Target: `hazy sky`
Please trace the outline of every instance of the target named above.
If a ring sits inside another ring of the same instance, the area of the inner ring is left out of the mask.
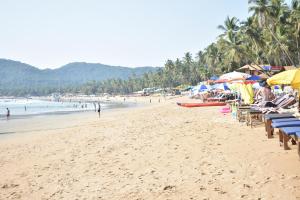
[[[127,66],[163,66],[166,60],[181,57],[188,51],[194,54],[215,40],[220,33],[216,26],[223,23],[226,16],[236,16],[244,20],[248,15],[248,0],[47,0],[0,0],[0,57],[22,61],[40,68],[55,68],[74,61],[96,62],[105,64]]]

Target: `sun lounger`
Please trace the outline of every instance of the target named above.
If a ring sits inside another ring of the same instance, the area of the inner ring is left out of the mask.
[[[266,107],[260,108],[261,111],[266,114],[271,113],[275,113],[281,108],[287,108],[296,104],[296,102],[295,97],[291,96],[289,97],[284,99],[278,104],[279,105],[273,104],[277,106],[273,107]]]
[[[294,117],[293,118],[289,118],[277,119],[272,120],[272,123],[285,122],[294,121],[298,121],[299,119]]]
[[[282,96],[277,98],[271,102],[274,103],[276,105],[278,105],[283,101],[289,98],[289,96],[290,95],[286,94]]]
[[[273,120],[277,119],[292,118],[296,118],[292,115],[294,114],[289,113],[286,113],[282,114],[265,114],[264,117],[265,125],[265,129],[267,133],[268,138],[272,138],[273,132],[274,131],[272,125],[271,127],[272,121]]]
[[[291,113],[285,113],[281,114],[278,113],[274,114],[265,114],[264,117],[266,120],[270,119],[270,120],[274,119],[278,119],[285,118],[293,117],[293,114]]]
[[[279,104],[278,104],[277,108],[286,108],[295,104],[296,102],[295,97],[292,96],[290,97],[286,100],[283,101]]]
[[[252,129],[253,125],[253,119],[259,119],[257,120],[262,121],[262,112],[259,110],[253,109],[249,109],[247,112],[246,122],[247,126],[250,125]]]
[[[291,138],[292,135],[296,136],[297,131],[298,132],[300,133],[300,126],[296,127],[284,127],[279,129],[279,139],[280,145],[283,144],[284,150],[286,150],[291,149],[288,146],[288,142]],[[292,143],[295,144],[296,144],[295,140],[292,140]]]
[[[237,109],[237,118],[240,123],[243,118],[246,119],[248,110],[252,109],[251,108],[250,106],[238,106]]]
[[[300,120],[296,121],[282,122],[275,123],[271,123],[273,124],[271,125],[273,128],[277,128],[290,127],[300,127]]]

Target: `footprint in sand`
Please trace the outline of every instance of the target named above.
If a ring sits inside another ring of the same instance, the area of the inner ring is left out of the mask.
[[[202,191],[206,190],[207,189],[203,186],[201,186],[200,189]]]
[[[164,191],[171,190],[175,189],[177,187],[170,185],[166,186],[163,188]]]
[[[19,184],[5,184],[0,188],[5,189],[14,188],[19,186]]]

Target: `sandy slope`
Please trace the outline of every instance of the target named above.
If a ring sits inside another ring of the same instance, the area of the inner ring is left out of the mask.
[[[300,199],[300,163],[294,145],[291,151],[284,151],[278,146],[277,138],[269,140],[265,137],[262,126],[252,129],[231,119],[231,116],[224,116],[219,113],[217,108],[199,108],[189,109],[178,107],[173,100],[147,107],[108,113],[100,119],[90,116],[81,121],[75,126],[55,130],[45,131],[41,134],[28,134],[0,140],[0,199],[150,199],[290,199]]]

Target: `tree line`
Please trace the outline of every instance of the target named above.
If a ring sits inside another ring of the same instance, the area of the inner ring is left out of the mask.
[[[223,25],[216,27],[223,32],[217,39],[217,40],[206,47],[205,49],[198,52],[194,58],[190,52],[185,53],[184,57],[173,60],[167,60],[164,68],[155,73],[146,73],[143,77],[139,78],[134,77],[128,80],[108,80],[104,82],[94,83],[89,83],[83,86],[87,93],[91,92],[90,88],[95,87],[93,91],[97,91],[111,93],[128,93],[139,90],[145,87],[159,87],[164,88],[168,87],[172,88],[181,85],[194,85],[203,80],[207,80],[211,75],[218,75],[232,71],[246,64],[250,64],[278,66],[300,66],[300,0],[293,0],[289,6],[284,0],[248,0],[250,16],[245,20],[241,20],[235,17],[228,16],[225,20]]]

